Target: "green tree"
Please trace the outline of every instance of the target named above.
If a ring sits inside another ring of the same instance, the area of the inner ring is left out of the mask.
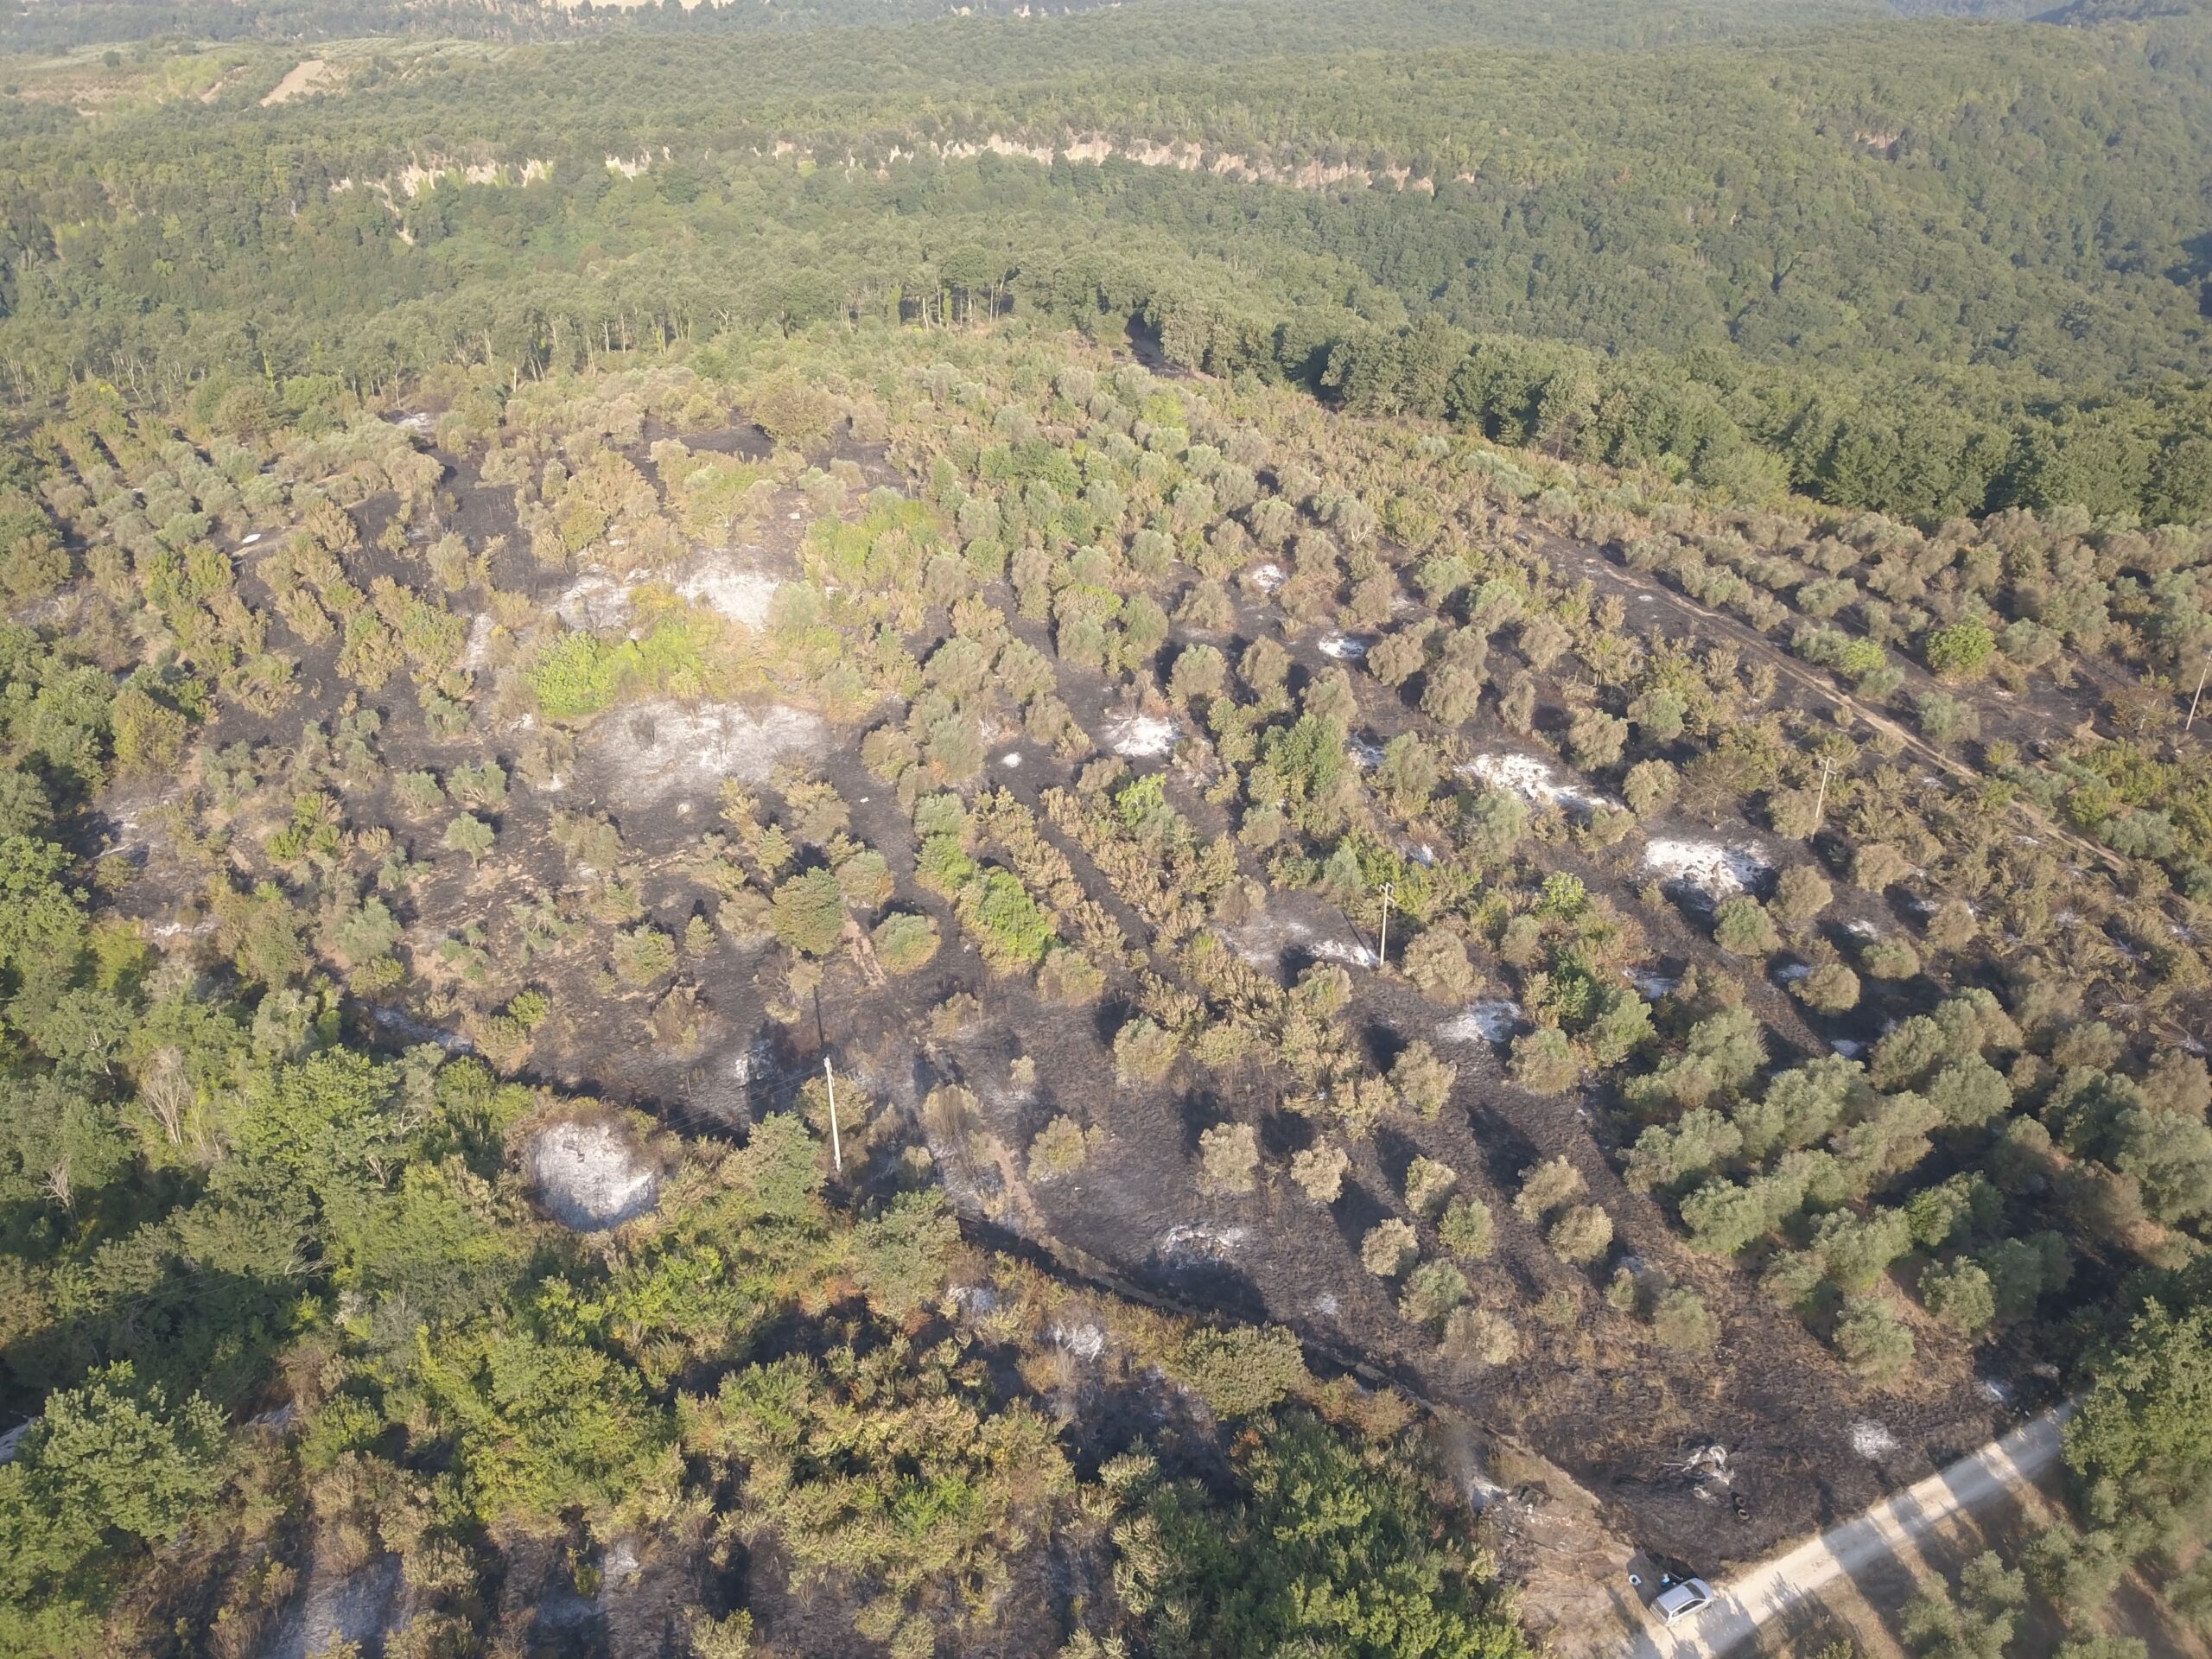
[[[1315,1652],[1351,1659],[1520,1659],[1527,1646],[1487,1572],[1458,1544],[1459,1531],[1442,1522],[1419,1472],[1382,1448],[1361,1448],[1302,1414],[1270,1426],[1238,1459],[1239,1499],[1224,1509],[1193,1481],[1157,1488],[1121,1537],[1123,1580],[1131,1611],[1147,1623],[1160,1659],[1196,1659],[1204,1655]]]
[[[588,1346],[538,1339],[515,1330],[476,1327],[458,1332],[423,1332],[416,1340],[416,1373],[456,1435],[468,1504],[485,1524],[547,1524],[575,1503],[605,1513],[672,1480],[675,1427],[664,1410],[652,1405],[635,1372]]]
[[[1923,653],[1929,667],[1938,677],[1948,681],[1967,681],[1981,676],[1995,654],[1996,640],[1986,623],[1976,618],[1932,631],[1924,642]]]
[[[1494,1248],[1494,1221],[1489,1206],[1479,1199],[1465,1197],[1455,1198],[1448,1205],[1438,1225],[1439,1236],[1446,1249],[1459,1259],[1472,1262],[1488,1258]]]
[[[1255,1130],[1249,1124],[1225,1122],[1209,1127],[1200,1136],[1200,1184],[1203,1190],[1217,1194],[1235,1195],[1250,1192],[1255,1187],[1259,1154]]]
[[[916,971],[933,958],[939,946],[939,931],[934,918],[915,912],[897,912],[886,917],[873,931],[873,942],[879,961],[892,974],[903,975]]]
[[[1522,1033],[1514,1040],[1510,1069],[1515,1083],[1532,1092],[1543,1095],[1558,1095],[1574,1086],[1581,1074],[1581,1063],[1566,1033],[1555,1028],[1541,1028]]]
[[[2212,1467],[2212,1310],[2196,1308],[2178,1316],[2153,1301],[2137,1316],[2125,1338],[2098,1362],[2095,1382],[2065,1433],[2066,1460],[2088,1484],[2092,1515],[2112,1517],[2150,1493],[2176,1494],[2191,1490]]]
[[[1781,939],[1766,909],[1751,896],[1738,894],[1721,901],[1715,910],[1715,942],[1732,955],[1764,957],[1781,948]]]
[[[1929,1268],[1921,1278],[1920,1292],[1929,1310],[1954,1328],[1971,1336],[1981,1334],[1995,1320],[1995,1296],[1987,1272],[1972,1261],[1961,1261],[1944,1267]]]
[[[1238,1325],[1197,1331],[1184,1343],[1173,1370],[1200,1395],[1217,1414],[1229,1419],[1258,1415],[1312,1384],[1299,1344],[1292,1332],[1279,1326]]]
[[[1576,1265],[1589,1265],[1605,1255],[1611,1243],[1615,1230],[1611,1217],[1599,1206],[1586,1204],[1570,1205],[1553,1221],[1547,1233],[1547,1243],[1562,1260]]]
[[[844,896],[833,871],[817,868],[788,878],[775,889],[771,906],[771,926],[779,940],[792,950],[808,956],[824,957],[835,950],[842,941],[846,918]]]
[[[899,1194],[882,1214],[861,1224],[852,1234],[853,1275],[874,1307],[893,1320],[903,1319],[943,1290],[950,1254],[959,1243],[958,1224],[946,1209],[942,1192],[934,1189]]]
[[[100,1614],[119,1586],[117,1569],[140,1546],[172,1543],[207,1511],[224,1483],[229,1458],[221,1412],[197,1395],[173,1408],[159,1387],[142,1387],[127,1362],[93,1372],[79,1386],[50,1395],[14,1462],[0,1469],[0,1647],[22,1655],[89,1651]]]
[[[1886,1301],[1878,1296],[1857,1297],[1847,1303],[1834,1333],[1837,1350],[1853,1371],[1874,1382],[1885,1382],[1896,1376],[1910,1360],[1916,1346],[1910,1329],[1901,1322]]]

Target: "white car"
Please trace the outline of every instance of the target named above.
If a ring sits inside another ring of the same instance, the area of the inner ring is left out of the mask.
[[[1715,1600],[1715,1594],[1709,1584],[1700,1578],[1692,1577],[1662,1591],[1650,1605],[1665,1624],[1671,1624],[1703,1609]]]

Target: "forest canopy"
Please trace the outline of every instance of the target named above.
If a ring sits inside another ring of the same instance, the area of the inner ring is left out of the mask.
[[[137,46],[129,60],[18,84],[0,122],[10,194],[0,362],[24,395],[86,372],[167,394],[213,372],[372,382],[458,358],[537,374],[624,340],[875,315],[910,323],[1023,308],[1114,333],[1134,327],[1194,367],[1287,378],[1352,410],[1442,417],[1563,455],[1671,474],[1749,503],[1784,492],[1918,518],[2070,505],[2150,523],[2193,519],[2212,505],[2200,201],[2211,114],[2200,14],[2066,27],[1863,21],[1810,9],[1752,23],[1725,10],[1681,14],[1719,41],[1612,40],[1605,11],[1569,11],[1541,39],[1505,28],[1510,14],[1402,5],[1255,12],[1225,0],[1039,22],[983,19],[812,32],[803,45],[707,30],[681,46],[624,30],[581,53],[533,45],[332,59],[307,97],[263,105],[294,60],[243,47],[203,73],[204,97],[146,96],[184,48]],[[60,129],[55,97],[121,102]]]

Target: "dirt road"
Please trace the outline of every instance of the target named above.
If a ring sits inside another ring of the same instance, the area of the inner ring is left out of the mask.
[[[1864,1513],[1782,1555],[1739,1572],[1715,1586],[1719,1597],[1712,1606],[1672,1627],[1650,1626],[1628,1648],[1628,1659],[1716,1659],[1752,1639],[1759,1625],[1800,1601],[1816,1596],[1840,1577],[1855,1574],[1961,1514],[1970,1514],[2031,1482],[2056,1459],[2061,1448],[2061,1432],[2072,1408],[2063,1407],[2045,1414]]]

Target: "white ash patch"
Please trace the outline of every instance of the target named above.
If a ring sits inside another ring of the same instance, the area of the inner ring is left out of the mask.
[[[1022,763],[1022,757],[1018,751],[1007,753],[999,757],[998,763],[1001,766],[1009,769],[1018,769]]]
[[[1217,1229],[1198,1224],[1185,1224],[1172,1228],[1161,1236],[1156,1252],[1168,1260],[1217,1259],[1233,1251],[1247,1236],[1249,1230],[1242,1225]]]
[[[995,1291],[985,1286],[957,1285],[949,1287],[948,1297],[957,1308],[972,1317],[979,1317],[988,1314],[1000,1306],[1000,1299]]]
[[[1363,659],[1370,648],[1371,641],[1360,636],[1338,632],[1325,636],[1318,643],[1318,648],[1325,655],[1338,661],[1357,661]]]
[[[1106,745],[1115,754],[1134,759],[1162,757],[1172,752],[1179,733],[1175,721],[1160,716],[1134,714],[1119,717],[1109,722],[1106,731]]]
[[[578,1231],[604,1230],[649,1212],[657,1202],[659,1173],[617,1126],[607,1122],[570,1122],[554,1125],[533,1137],[524,1158],[541,1207],[563,1224]]]
[[[385,1554],[350,1573],[341,1571],[319,1549],[313,1552],[302,1589],[289,1613],[257,1649],[264,1659],[308,1659],[329,1651],[339,1643],[381,1648],[383,1637],[398,1624],[404,1583],[400,1557]]]
[[[1784,965],[1777,969],[1774,976],[1777,982],[1786,984],[1793,983],[1808,977],[1812,970],[1808,963],[1792,963]]]
[[[1357,766],[1363,770],[1373,770],[1381,765],[1384,758],[1384,749],[1382,745],[1366,736],[1354,736],[1348,740],[1348,749]]]
[[[368,1010],[371,1019],[378,1026],[416,1044],[432,1044],[450,1053],[468,1052],[471,1045],[458,1033],[428,1024],[399,1009],[379,1005],[371,1005]]]
[[[23,1440],[38,1420],[31,1419],[0,1433],[0,1466],[12,1462],[19,1453]]]
[[[1325,939],[1312,944],[1312,953],[1315,957],[1353,967],[1371,968],[1376,964],[1376,954],[1363,944],[1336,939]]]
[[[636,1578],[641,1571],[641,1564],[632,1541],[622,1538],[609,1547],[602,1559],[601,1567],[603,1583],[611,1587],[623,1584]]]
[[[1679,977],[1652,969],[1630,970],[1624,976],[1647,1000],[1656,1001],[1672,992],[1679,983]]]
[[[1479,755],[1459,769],[1461,774],[1539,805],[1557,805],[1585,811],[1613,803],[1605,796],[1577,782],[1563,781],[1551,764],[1524,753],[1502,752]]]
[[[1764,876],[1770,867],[1754,848],[1694,839],[1662,837],[1648,842],[1642,866],[1663,881],[1688,886],[1714,899],[1745,891]]]
[[[426,411],[410,411],[401,415],[394,423],[402,429],[413,433],[427,434],[434,430],[435,418]]]
[[[462,666],[472,671],[482,669],[488,664],[491,641],[495,624],[490,613],[478,613],[472,620],[464,650]]]
[[[1106,1344],[1106,1334],[1103,1328],[1093,1323],[1071,1325],[1056,1324],[1049,1329],[1048,1337],[1052,1343],[1078,1359],[1088,1362],[1098,1359],[1103,1352]]]
[[[755,1122],[756,1096],[773,1090],[784,1072],[772,1041],[765,1036],[757,1036],[746,1044],[718,1053],[705,1071],[691,1099],[696,1114],[731,1125],[747,1125]],[[740,949],[747,949],[754,941],[741,941]]]
[[[766,627],[780,582],[765,572],[737,565],[710,563],[687,575],[674,585],[673,591],[684,599],[708,606],[724,618],[755,631]]]
[[[1981,1378],[1977,1380],[1977,1389],[1986,1401],[1993,1405],[2004,1405],[2011,1403],[2012,1395],[2010,1389],[2001,1381],[1992,1378]]]
[[[552,607],[555,615],[570,628],[594,632],[627,625],[631,612],[631,589],[627,585],[603,574],[588,573],[581,576],[556,599]]]
[[[1312,938],[1311,929],[1294,918],[1279,918],[1262,912],[1243,924],[1223,931],[1243,959],[1256,965],[1277,964],[1283,951],[1291,944],[1303,944]]]
[[[726,777],[753,784],[766,780],[779,760],[791,754],[819,753],[827,744],[827,727],[816,714],[779,704],[756,710],[735,704],[684,705],[664,699],[616,711],[597,722],[588,738],[588,749],[613,775],[615,798],[657,800],[673,793],[711,790]]]
[[[1280,565],[1271,562],[1262,563],[1249,574],[1250,581],[1264,593],[1272,593],[1281,587],[1287,579],[1286,573]]]
[[[1865,1045],[1853,1039],[1837,1038],[1830,1041],[1831,1049],[1840,1057],[1849,1059],[1856,1059],[1865,1052]]]
[[[1894,1434],[1885,1426],[1872,1419],[1861,1419],[1852,1424],[1849,1440],[1855,1454],[1870,1460],[1878,1459],[1895,1453],[1900,1447]]]
[[[1262,909],[1236,925],[1217,930],[1243,959],[1255,965],[1278,967],[1286,950],[1299,949],[1315,958],[1367,968],[1374,964],[1373,954],[1354,941],[1349,941],[1332,931],[1325,932],[1306,919]]]
[[[548,1630],[569,1630],[598,1616],[599,1599],[584,1597],[575,1589],[572,1582],[558,1583],[536,1604],[533,1612],[536,1624]]]
[[[1525,1019],[1519,1003],[1505,998],[1481,998],[1438,1027],[1437,1034],[1443,1041],[1464,1044],[1484,1043],[1502,1044],[1509,1040]]]

